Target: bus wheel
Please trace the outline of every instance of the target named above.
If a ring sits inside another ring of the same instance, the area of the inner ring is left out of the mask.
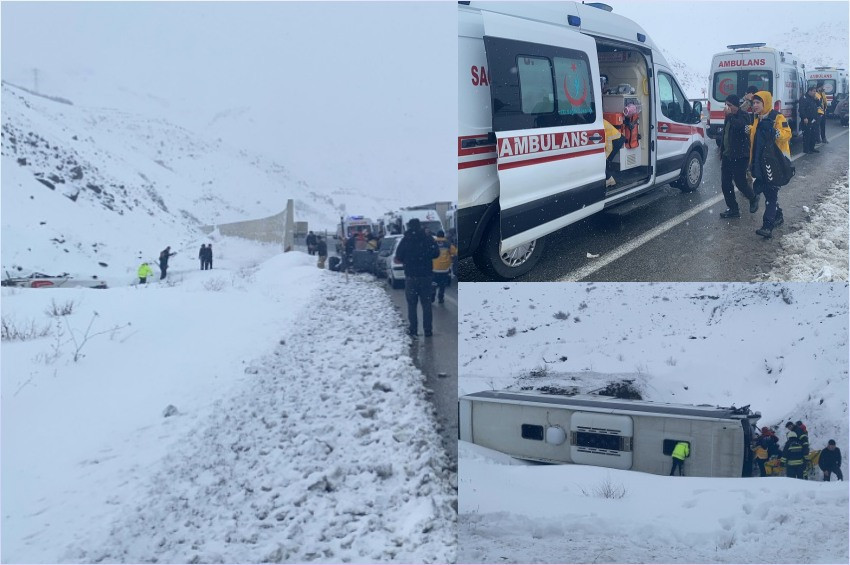
[[[678,188],[683,192],[693,192],[700,186],[703,173],[703,161],[701,155],[696,151],[692,151],[687,157],[680,177],[675,185]]]
[[[503,253],[499,253],[500,235],[499,218],[497,215],[491,222],[479,248],[473,256],[473,260],[478,268],[490,277],[500,280],[510,280],[525,274],[532,270],[542,256],[545,245],[545,238],[539,238],[513,249],[507,250]]]

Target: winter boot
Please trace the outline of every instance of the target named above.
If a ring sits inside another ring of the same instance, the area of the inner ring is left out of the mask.
[[[720,213],[719,215],[721,219],[740,218],[740,213],[738,209],[732,210],[734,209],[728,209],[725,211]]]
[[[773,227],[775,228],[780,226],[785,223],[784,222],[784,217],[782,213],[778,213],[774,221]]]
[[[756,234],[761,236],[766,239],[770,239],[772,236],[772,232],[773,228],[767,225],[763,225],[760,229],[756,230]]]

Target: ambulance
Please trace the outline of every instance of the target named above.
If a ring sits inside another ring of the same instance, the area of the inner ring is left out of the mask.
[[[543,255],[546,235],[670,182],[687,193],[700,187],[707,150],[699,103],[691,105],[659,49],[637,23],[611,12],[609,5],[567,2],[460,2],[458,7],[459,91],[458,177],[458,244],[460,258],[472,257],[477,267],[494,279],[509,280],[529,272]],[[621,132],[625,143],[606,168],[604,118]]]
[[[815,67],[814,71],[807,74],[807,86],[814,86],[822,82],[828,103],[828,107],[826,113],[827,116],[832,116],[837,105],[840,101],[848,96],[848,81],[847,72],[844,68],[828,67]]]
[[[719,146],[724,122],[724,107],[726,98],[733,94],[743,98],[749,86],[754,86],[760,91],[769,91],[774,101],[774,109],[783,114],[792,130],[792,136],[802,135],[801,124],[797,114],[798,101],[805,93],[805,66],[799,62],[791,52],[785,52],[768,46],[764,43],[727,45],[728,50],[715,54],[712,59],[709,83],[709,123],[708,134]]]

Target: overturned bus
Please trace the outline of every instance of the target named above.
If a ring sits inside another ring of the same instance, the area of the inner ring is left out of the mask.
[[[687,475],[705,477],[739,477],[752,475],[753,455],[750,449],[754,427],[761,414],[751,412],[748,405],[742,408],[663,403],[587,395],[563,396],[521,391],[484,391],[459,397],[459,439],[502,452],[517,458],[546,463],[566,463],[591,465],[665,475],[670,473],[672,450],[678,442],[687,442],[691,451],[684,468]]]

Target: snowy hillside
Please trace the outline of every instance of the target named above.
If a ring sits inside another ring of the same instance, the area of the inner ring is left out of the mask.
[[[769,35],[765,41],[770,45],[794,53],[798,60],[806,65],[806,70],[810,71],[819,66],[833,66],[848,69],[848,24],[847,18],[827,22],[814,26],[809,25],[805,22],[789,22],[793,26],[789,31]]]
[[[504,388],[590,392],[630,385],[647,401],[750,407],[762,415],[758,425],[781,430],[785,421],[801,419],[808,427],[812,449],[821,449],[832,438],[846,456],[848,447],[848,286],[844,284],[513,284],[475,284],[475,292],[464,292],[460,324],[459,395]],[[843,484],[770,477],[733,479],[673,478],[580,465],[531,466],[466,442],[459,442],[460,562],[758,563],[847,563],[848,492]],[[779,541],[793,535],[808,542],[791,548]]]
[[[708,80],[708,68],[703,69],[699,69],[689,66],[682,60],[668,50],[662,47],[661,50],[664,56],[674,73],[686,96],[691,99],[705,98],[706,94],[702,91],[707,88]]]

